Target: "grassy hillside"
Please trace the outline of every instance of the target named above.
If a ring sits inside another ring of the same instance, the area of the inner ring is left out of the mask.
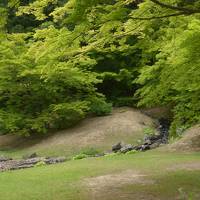
[[[30,169],[0,173],[0,195],[2,199],[7,200],[59,200],[115,200],[113,199],[122,200],[142,199],[149,200],[163,200],[188,199],[196,200],[200,199],[200,153],[183,154],[179,153],[162,153],[158,151],[150,151],[145,153],[139,153],[132,155],[125,155],[109,157],[95,158],[90,158],[74,161],[69,161],[65,163],[51,166],[42,166]]]
[[[72,154],[76,154],[81,151],[93,148],[100,151],[110,150],[112,145],[120,141],[123,141],[129,143],[136,143],[138,139],[142,139],[144,135],[144,129],[150,127],[154,127],[154,120],[147,116],[143,114],[139,111],[131,108],[116,108],[111,115],[100,117],[94,117],[84,120],[74,128],[68,129],[51,135],[38,138],[29,138],[25,139],[18,136],[11,136],[7,135],[3,136],[0,136],[0,154],[6,154],[10,156],[17,156],[19,157],[25,154],[33,152],[37,152],[38,154],[47,156],[54,155],[60,155],[71,156]]]
[[[0,173],[0,199],[5,200],[104,200],[196,200],[200,200],[200,152],[192,152],[193,149],[184,153],[174,149],[174,152],[168,151],[173,147],[177,147],[181,149],[180,145],[185,146],[187,144],[180,141],[187,141],[188,145],[193,138],[188,138],[187,131],[185,136],[177,143],[168,145],[158,149],[145,152],[138,152],[134,154],[112,155],[97,158],[93,157],[80,160],[71,160],[61,164],[47,166],[43,165],[29,169],[14,171],[9,171]],[[25,139],[14,136],[1,136],[0,145],[1,149],[0,154],[4,154],[9,156],[20,157],[25,154],[35,151],[42,155],[63,155],[70,156],[86,149],[93,148],[102,151],[110,149],[112,144],[122,140],[126,142],[133,143],[144,136],[144,128],[153,126],[155,122],[149,117],[136,110],[127,108],[114,109],[112,116],[89,118],[85,120],[77,127],[54,134],[50,135],[40,142],[41,138],[32,139]],[[188,131],[193,132],[194,139],[199,136],[198,127],[195,127]]]

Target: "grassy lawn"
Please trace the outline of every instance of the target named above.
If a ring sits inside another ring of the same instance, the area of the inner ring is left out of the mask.
[[[95,199],[95,196],[91,197],[87,184],[84,184],[84,180],[87,178],[123,172],[125,170],[134,170],[146,175],[145,179],[151,180],[152,184],[146,185],[142,183],[131,183],[117,187],[117,193],[115,186],[109,186],[111,195],[113,189],[113,199],[116,198],[115,194],[122,194],[116,199],[142,199],[141,193],[145,199],[200,199],[200,169],[185,169],[175,167],[192,163],[200,163],[200,153],[181,154],[175,153],[165,153],[157,151],[150,151],[145,153],[139,153],[132,155],[122,155],[110,157],[94,158],[90,158],[74,161],[67,161],[66,163],[48,166],[41,166],[30,169],[0,173],[0,199],[5,200],[75,200],[98,199],[98,195]],[[112,197],[105,194],[104,199],[112,200]],[[128,196],[125,194],[131,194]]]

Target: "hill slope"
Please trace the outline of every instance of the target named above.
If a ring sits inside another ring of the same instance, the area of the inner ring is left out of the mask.
[[[167,147],[169,150],[176,151],[200,151],[200,125],[196,125],[185,131],[182,138],[176,142],[172,144]]]
[[[152,127],[154,123],[154,120],[139,111],[135,109],[129,108],[115,108],[111,115],[107,116],[99,117],[94,117],[83,120],[82,122],[75,127],[62,131],[45,138],[41,139],[24,139],[19,137],[13,136],[0,136],[0,150],[8,149],[6,150],[12,149],[11,152],[15,149],[18,155],[29,152],[37,152],[41,154],[48,155],[69,155],[74,154],[84,149],[93,148],[101,150],[109,150],[113,144],[117,142],[122,141],[129,143],[135,143],[139,139],[143,138],[143,132],[145,127]]]

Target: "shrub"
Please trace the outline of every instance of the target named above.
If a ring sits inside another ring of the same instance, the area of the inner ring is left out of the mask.
[[[87,149],[83,149],[81,152],[81,154],[84,154],[90,156],[94,156],[99,153],[100,153],[97,149],[93,148],[85,148]]]
[[[36,165],[35,163],[35,167],[45,166],[47,164],[43,161],[38,162]]]
[[[130,155],[128,154],[134,154],[139,152],[136,150],[132,150],[130,152],[129,150],[126,154]]]
[[[89,156],[87,155],[82,153],[80,154],[79,154],[73,157],[73,160],[77,160],[87,158]]]
[[[112,109],[112,104],[110,103],[106,103],[105,99],[102,97],[103,98],[98,98],[96,97],[91,99],[90,112],[96,114],[98,116],[107,115],[111,113]]]
[[[143,130],[145,135],[155,135],[155,130],[151,127],[145,127],[144,130]]]
[[[0,129],[2,134],[9,132],[15,133],[16,132],[17,132],[22,135],[25,135],[25,131],[26,132],[23,128],[25,127],[25,122],[23,118],[25,116],[18,114],[20,113],[14,113],[7,111],[7,112],[0,110]]]
[[[66,103],[51,105],[51,106],[49,110],[51,119],[51,126],[53,126],[49,128],[52,128],[61,129],[69,127],[75,124],[79,121],[84,118],[86,113],[89,108],[88,109],[88,104],[85,100],[81,102]]]
[[[133,107],[137,105],[137,101],[135,97],[118,97],[120,98],[115,98],[114,102],[114,106],[119,107],[124,106],[128,106]]]

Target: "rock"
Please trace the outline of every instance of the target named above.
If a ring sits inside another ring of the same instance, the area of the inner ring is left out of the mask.
[[[160,122],[160,126],[158,128],[160,133],[158,134],[155,133],[154,135],[145,135],[143,144],[141,140],[140,144],[141,142],[142,144],[137,146],[133,146],[130,144],[123,144],[120,142],[112,146],[112,151],[116,153],[117,152],[125,153],[132,150],[140,151],[144,151],[156,148],[162,145],[162,144],[166,144],[168,141],[168,135],[169,123],[165,123],[168,122],[164,119],[160,119],[159,122]]]
[[[146,142],[147,141],[151,141],[151,143],[153,143],[158,140],[163,138],[162,137],[161,135],[149,135],[145,137],[144,141]]]
[[[142,145],[140,150],[143,151],[150,150],[150,145],[143,145],[145,144]]]
[[[66,161],[66,157],[54,157],[50,158],[47,158],[43,161],[47,164],[54,164],[64,162]]]
[[[120,149],[121,154],[122,153],[125,153],[134,149],[133,145],[129,144],[126,144],[125,146]]]
[[[33,167],[38,163],[44,160],[46,158],[40,157],[36,158],[34,158],[23,160],[13,160],[9,162],[5,162],[5,164],[3,168],[6,170],[12,170],[23,169]]]
[[[28,168],[32,167],[39,162],[45,159],[43,158],[31,158],[33,159],[19,160],[13,160],[7,161],[3,163],[0,166],[1,171],[10,170],[14,170]]]
[[[11,160],[12,160],[12,158],[8,158],[3,156],[0,156],[0,162],[5,162]]]
[[[24,160],[22,160],[18,161],[18,165],[27,165],[34,164],[32,165],[36,164],[41,161],[44,161],[46,159],[43,157],[39,157],[35,158],[32,158]]]
[[[37,153],[34,152],[34,153],[26,155],[23,156],[23,159],[27,159],[34,158],[38,157]]]
[[[112,151],[115,152],[119,151],[123,146],[123,143],[121,142],[118,143],[112,146]]]
[[[21,165],[13,166],[8,170],[14,170],[23,169],[30,168],[34,167],[34,164],[27,164],[25,165]]]
[[[141,147],[141,145],[137,146],[135,146],[134,145],[133,150],[140,151]]]
[[[60,163],[66,161],[66,158],[64,157],[55,157],[49,158],[39,157],[35,157],[37,158],[32,158],[20,160],[8,160],[0,163],[0,171],[13,170],[29,168],[34,167],[37,163],[42,162],[43,162],[47,164],[53,164]]]
[[[162,139],[159,139],[154,142],[159,143],[161,144],[162,143]]]
[[[146,140],[144,144],[145,145],[151,145],[152,143],[152,141],[150,140]]]
[[[162,143],[165,144],[169,143],[168,142],[168,138],[167,137],[163,137],[162,139]]]

